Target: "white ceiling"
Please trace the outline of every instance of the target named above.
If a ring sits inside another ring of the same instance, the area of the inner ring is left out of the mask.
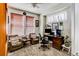
[[[57,10],[62,8],[71,6],[71,4],[67,3],[37,3],[37,6],[39,7],[34,7],[33,8],[32,3],[10,3],[7,5],[17,8],[28,11],[35,13],[41,14],[45,14],[46,15],[51,13]]]

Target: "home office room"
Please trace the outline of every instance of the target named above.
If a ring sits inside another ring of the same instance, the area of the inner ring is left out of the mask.
[[[0,3],[0,20],[1,18],[0,25],[1,26],[0,33],[1,31],[0,36],[0,55],[3,56],[78,56],[79,54],[79,46],[78,41],[79,43],[78,37],[79,39],[78,34],[78,30],[79,20],[78,22],[79,16],[78,18],[79,12],[79,4],[77,3],[43,3],[45,2],[41,3],[39,3],[33,2],[35,3],[29,2],[31,3]]]
[[[50,55],[54,56],[61,55],[68,56],[66,55],[71,55],[71,33],[70,35],[71,31],[71,20],[72,14],[71,16],[72,8],[73,4],[69,3],[71,4],[65,3],[11,3],[9,4],[8,5],[8,11],[7,16],[8,14],[7,24],[8,28],[7,37],[9,38],[8,41],[8,55],[18,55],[16,56],[23,55]],[[24,7],[27,6],[26,8]],[[53,53],[56,52],[55,54]],[[45,6],[46,4],[46,8]],[[30,9],[31,7],[31,11]]]

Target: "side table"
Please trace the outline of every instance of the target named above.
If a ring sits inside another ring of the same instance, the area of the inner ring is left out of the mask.
[[[70,54],[71,49],[70,45],[69,47],[65,46],[65,43],[64,45],[63,43],[62,48],[63,46],[62,51],[65,49],[68,49],[68,54]]]

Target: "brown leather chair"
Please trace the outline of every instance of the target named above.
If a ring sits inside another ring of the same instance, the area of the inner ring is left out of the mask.
[[[24,46],[30,46],[31,45],[30,42],[29,36],[25,35],[27,36],[23,36],[21,41],[23,42]]]
[[[10,36],[9,35],[8,47],[8,51],[14,51],[23,47],[23,44],[19,37],[20,36],[14,35]]]
[[[30,33],[29,38],[30,36],[31,42],[32,45],[39,43],[39,39],[36,35],[35,33]]]

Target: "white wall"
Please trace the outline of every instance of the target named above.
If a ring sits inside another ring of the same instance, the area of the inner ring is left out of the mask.
[[[43,27],[44,23],[43,24],[44,21],[42,13],[40,16],[40,33],[42,37],[43,35],[44,25]]]
[[[71,55],[75,55],[75,27],[74,29],[75,25],[74,27],[75,20],[74,17],[75,19],[74,10],[74,3],[71,8],[71,42],[72,40],[71,45]]]
[[[74,23],[75,27],[75,55],[79,55],[79,3],[76,3],[75,6],[75,25]]]
[[[71,8],[69,8],[65,10],[67,13],[67,20],[64,20],[63,23],[63,29],[64,27],[63,35],[68,35],[69,37],[70,42],[71,40]]]

